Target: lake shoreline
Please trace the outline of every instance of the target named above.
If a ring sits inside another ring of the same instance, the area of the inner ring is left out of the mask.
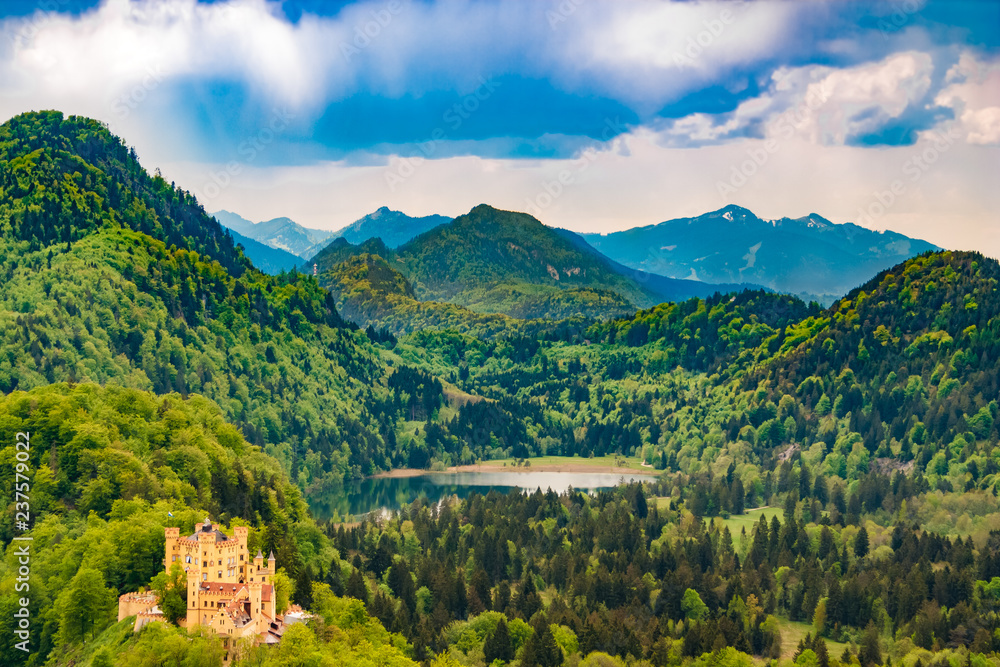
[[[555,472],[574,473],[619,474],[625,476],[641,476],[656,477],[661,473],[651,468],[645,470],[616,466],[595,465],[584,463],[570,463],[542,464],[527,466],[505,466],[488,463],[452,466],[444,470],[436,471],[423,469],[401,468],[380,472],[370,477],[370,479],[397,479],[417,477],[430,474],[447,474],[467,472],[504,473]]]

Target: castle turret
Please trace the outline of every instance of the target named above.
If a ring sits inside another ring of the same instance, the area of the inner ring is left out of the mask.
[[[238,581],[242,583],[248,581],[248,576],[250,565],[246,557],[248,556],[247,544],[249,532],[249,528],[245,526],[238,526],[233,529],[234,540],[236,539],[238,546],[237,545],[238,561],[236,562],[238,578]]]
[[[165,529],[165,552],[164,563],[165,569],[169,572],[172,562],[179,559],[178,541],[180,536],[180,529],[176,527],[170,527]]]

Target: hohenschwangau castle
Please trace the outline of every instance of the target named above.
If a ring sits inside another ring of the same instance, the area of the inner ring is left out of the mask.
[[[235,527],[231,538],[207,518],[194,534],[181,538],[179,528],[165,528],[165,566],[168,572],[175,562],[180,562],[186,572],[187,588],[187,614],[178,624],[191,629],[198,625],[208,628],[221,636],[228,656],[241,639],[248,638],[255,643],[277,643],[284,631],[284,619],[276,613],[276,597],[274,588],[275,560],[273,553],[265,560],[260,550],[250,562],[247,545],[248,527]],[[164,621],[155,593],[130,593],[119,597],[119,621],[135,614],[135,632],[151,621]]]

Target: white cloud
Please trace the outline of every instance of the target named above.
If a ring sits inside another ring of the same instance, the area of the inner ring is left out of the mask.
[[[988,145],[1000,145],[1000,58],[995,58],[991,61],[982,60],[972,53],[967,51],[961,55],[958,63],[949,70],[946,79],[950,84],[939,92],[934,103],[955,109],[956,116],[966,134],[966,140],[970,143]]]
[[[844,144],[848,138],[875,131],[887,121],[900,115],[909,105],[922,99],[929,90],[934,67],[930,55],[918,52],[905,52],[892,55],[878,62],[840,69],[814,65],[776,70],[772,76],[770,88],[759,96],[742,102],[734,112],[720,115],[694,114],[674,122],[664,131],[664,142],[675,145],[723,139],[757,125],[761,126],[765,136],[779,138],[799,136],[815,143],[830,145]]]
[[[566,55],[557,71],[573,73],[597,84],[602,90],[641,106],[662,105],[708,82],[713,82],[734,66],[747,67],[773,56],[776,44],[789,41],[796,19],[809,9],[797,3],[668,3],[648,2],[614,4],[588,3],[581,6],[582,21],[577,25],[574,37],[563,51]]]
[[[99,8],[79,16],[40,13],[24,18],[6,19],[0,26],[11,44],[0,67],[5,84],[0,110],[9,115],[21,110],[10,102],[26,98],[51,100],[50,104],[94,109],[94,100],[105,102],[128,92],[154,70],[165,79],[230,80],[244,83],[267,101],[315,110],[363,90],[389,96],[419,95],[430,90],[475,88],[480,77],[510,73],[549,80],[566,91],[614,98],[649,111],[719,77],[736,64],[747,66],[773,55],[774,45],[803,10],[794,3],[604,3],[584,2],[478,3],[467,0],[430,3],[378,0],[347,5],[335,18],[304,15],[297,25],[287,22],[275,1],[243,0],[206,4],[190,0],[105,0]]]

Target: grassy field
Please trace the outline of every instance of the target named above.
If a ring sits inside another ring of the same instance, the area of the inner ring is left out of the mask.
[[[773,517],[781,514],[783,510],[773,507],[765,507],[748,510],[742,515],[734,515],[727,519],[723,519],[719,517],[710,518],[706,518],[707,523],[718,522],[729,528],[731,534],[733,538],[734,542],[738,540],[744,527],[748,536],[752,535],[753,526],[757,523],[762,514],[769,523]]]
[[[791,659],[794,655],[799,642],[803,639],[807,633],[811,633],[813,629],[811,624],[791,621],[783,617],[779,617],[779,628],[781,633],[782,659]],[[828,653],[831,659],[840,657],[847,644],[826,640]]]

